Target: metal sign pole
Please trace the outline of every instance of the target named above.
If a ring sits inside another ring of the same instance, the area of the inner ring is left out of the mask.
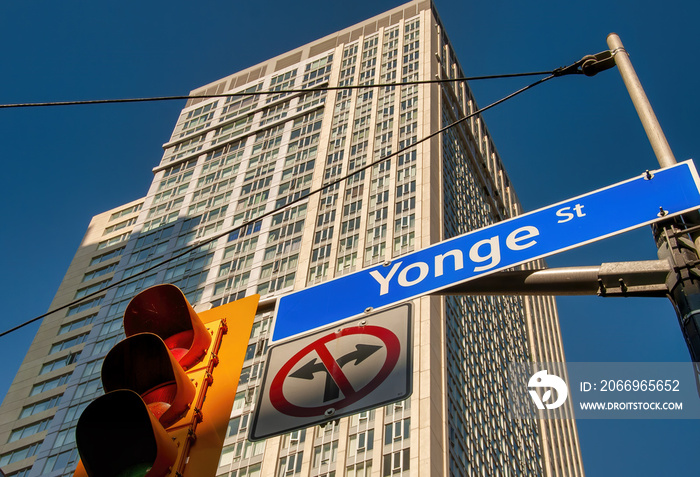
[[[621,41],[617,34],[611,32],[606,39],[616,64],[639,116],[658,161],[661,167],[668,167],[677,163],[654,112]]]
[[[652,229],[657,246],[659,259],[668,261],[673,270],[668,276],[666,282],[669,291],[668,296],[674,307],[692,360],[695,364],[696,382],[700,396],[700,321],[700,271],[697,266],[700,262],[698,251],[700,247],[700,215],[697,210],[653,225]],[[669,167],[676,164],[676,160],[647,97],[618,35],[612,32],[607,38],[608,45],[642,123],[658,161],[661,167]]]

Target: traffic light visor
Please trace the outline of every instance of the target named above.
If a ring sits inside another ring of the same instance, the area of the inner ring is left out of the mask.
[[[161,337],[180,364],[186,371],[202,360],[211,342],[211,335],[206,328],[180,289],[170,284],[162,284],[147,289],[135,296],[127,306],[124,316],[124,329],[127,337],[144,332],[154,333]]]

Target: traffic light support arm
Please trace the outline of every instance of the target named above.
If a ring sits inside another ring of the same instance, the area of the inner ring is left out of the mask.
[[[638,261],[604,263],[599,266],[569,267],[561,268],[504,271],[460,284],[438,291],[434,295],[596,295],[606,297],[665,297],[670,293],[666,282],[672,269],[668,260]]]

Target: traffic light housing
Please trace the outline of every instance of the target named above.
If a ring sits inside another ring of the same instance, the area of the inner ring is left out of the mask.
[[[102,369],[102,381],[105,394],[91,403],[81,415],[76,428],[76,442],[81,458],[75,477],[157,477],[168,476],[197,477],[215,474],[259,298],[255,295],[197,314],[179,289],[172,285],[158,285],[144,291],[133,298],[125,311],[124,320],[125,339],[118,343],[105,357]]]

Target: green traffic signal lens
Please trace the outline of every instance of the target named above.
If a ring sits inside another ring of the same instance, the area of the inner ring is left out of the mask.
[[[126,469],[123,469],[120,473],[115,475],[115,477],[145,477],[152,467],[150,463],[137,463]]]

